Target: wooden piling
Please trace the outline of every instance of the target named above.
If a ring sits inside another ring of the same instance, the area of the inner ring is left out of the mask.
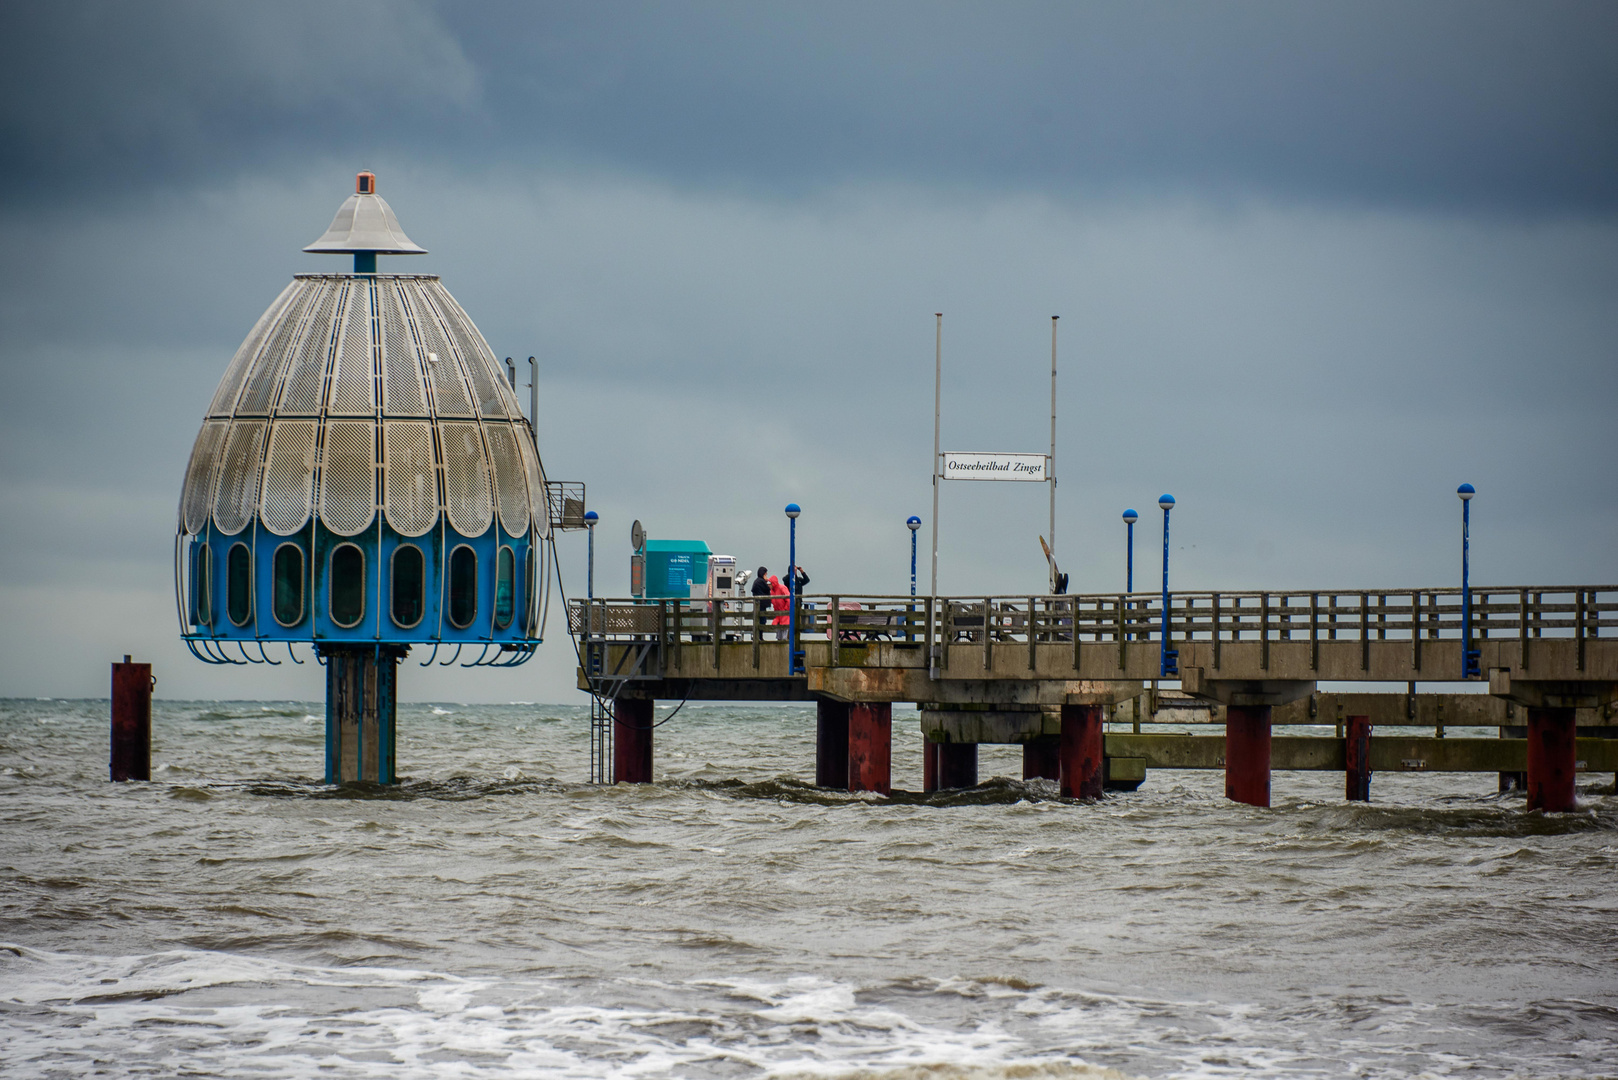
[[[110,781],[150,780],[150,738],[152,682],[150,663],[135,663],[126,653],[123,662],[111,664]]]
[[[1061,724],[1059,740],[1059,780],[1062,796],[1084,799],[1100,799],[1104,790],[1103,706],[1097,705],[1076,705],[1064,704],[1061,708]]]
[[[1232,706],[1226,708],[1226,797],[1233,801],[1259,807],[1270,807],[1271,739],[1271,708],[1267,706]]]

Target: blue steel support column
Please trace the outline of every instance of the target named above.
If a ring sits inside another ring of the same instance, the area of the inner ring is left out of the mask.
[[[795,550],[795,532],[796,520],[802,509],[795,503],[789,503],[785,509],[789,522],[789,558],[788,573],[789,607],[788,611],[789,619],[788,641],[789,645],[789,673],[794,674],[804,673],[803,653],[799,648],[797,620],[798,603],[797,584],[797,568]]]
[[[908,518],[906,523],[911,535],[910,596],[915,597],[917,592],[917,532],[921,524],[921,519],[913,515]]]
[[[326,709],[325,784],[332,785],[341,782],[340,742],[337,716],[338,696],[334,691],[335,681],[335,674],[331,666],[334,658],[328,657],[326,671],[327,686],[326,699]]]
[[[922,520],[917,516],[913,515],[908,518],[906,523],[911,535],[911,542],[910,596],[914,599],[917,593],[917,535]],[[905,640],[909,642],[914,640],[914,627],[916,606],[913,602],[907,610]]]
[[[1469,581],[1469,505],[1476,489],[1469,483],[1460,485],[1456,492],[1463,503],[1462,616],[1463,668],[1463,678],[1480,677],[1480,651],[1474,649],[1471,628],[1471,611]]]
[[[327,677],[326,782],[330,784],[357,782],[381,784],[397,783],[396,758],[397,666],[407,647],[393,645],[323,647]]]
[[[377,758],[377,784],[397,784],[396,763],[396,730],[398,658],[380,649],[375,661],[378,667],[377,680],[378,722],[376,726]]]
[[[1159,498],[1159,504],[1163,511],[1163,544],[1162,603],[1160,639],[1160,678],[1178,677],[1177,650],[1169,649],[1170,622],[1169,564],[1170,524],[1170,510],[1175,504],[1174,496],[1166,493]]]

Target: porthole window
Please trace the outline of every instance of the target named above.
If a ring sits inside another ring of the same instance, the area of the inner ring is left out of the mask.
[[[402,628],[415,627],[423,618],[425,594],[425,562],[422,550],[413,544],[401,544],[392,555],[390,615],[393,621]]]
[[[243,627],[252,617],[252,560],[250,550],[245,543],[238,542],[231,547],[227,555],[226,582],[227,615],[234,625]]]
[[[332,622],[345,629],[357,626],[365,616],[365,557],[360,548],[352,544],[343,544],[334,549],[331,558],[329,580],[329,612]]]
[[[478,565],[477,555],[470,546],[462,545],[455,548],[451,554],[449,568],[449,595],[448,616],[450,621],[456,628],[465,629],[471,625],[477,613]]]
[[[212,626],[212,588],[211,549],[206,542],[198,541],[193,547],[192,590],[193,624],[200,626]]]
[[[495,626],[499,629],[506,629],[512,622],[514,611],[514,581],[515,571],[514,552],[510,546],[499,546],[497,553],[497,573],[495,586],[494,617]]]
[[[292,542],[281,545],[275,552],[272,567],[272,614],[278,624],[289,627],[301,622],[304,604],[304,560],[301,548]]]

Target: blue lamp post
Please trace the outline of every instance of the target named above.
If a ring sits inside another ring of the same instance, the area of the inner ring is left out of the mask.
[[[1480,651],[1472,647],[1470,591],[1469,586],[1469,504],[1476,490],[1470,483],[1464,483],[1457,488],[1457,493],[1463,504],[1462,557],[1462,598],[1463,678],[1480,677]]]
[[[1121,518],[1127,525],[1126,574],[1126,592],[1133,593],[1133,527],[1138,518],[1137,512],[1133,509],[1126,509]]]
[[[789,671],[793,674],[804,673],[803,652],[799,649],[796,617],[798,608],[796,555],[795,551],[796,521],[802,510],[796,503],[790,503],[784,508],[789,521],[789,555],[788,578],[789,600]]]
[[[1169,648],[1170,623],[1169,564],[1170,512],[1175,503],[1174,496],[1164,493],[1157,502],[1163,511],[1163,544],[1162,607],[1160,639],[1161,652],[1160,667],[1160,678],[1178,677],[1177,663],[1178,651]]]
[[[594,529],[600,517],[594,510],[585,512],[584,520],[587,527],[588,541],[587,574],[587,599],[593,599]]]
[[[908,518],[906,523],[911,535],[912,542],[911,547],[910,590],[911,596],[915,598],[917,590],[917,533],[922,522],[918,516],[913,515]]]

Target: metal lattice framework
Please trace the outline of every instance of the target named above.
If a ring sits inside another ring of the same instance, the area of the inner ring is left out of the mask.
[[[549,536],[544,472],[534,451],[528,422],[480,332],[435,276],[299,275],[261,317],[238,351],[222,380],[195,443],[180,504],[180,532],[235,535],[257,522],[274,535],[288,535],[304,527],[313,513],[333,533],[350,537],[374,525],[378,511],[403,536],[422,535],[444,516],[463,535],[481,535],[497,516],[506,534]]]

